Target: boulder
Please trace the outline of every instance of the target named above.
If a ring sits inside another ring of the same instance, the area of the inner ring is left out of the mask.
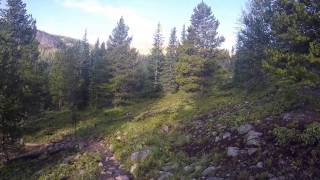
[[[287,179],[283,176],[278,176],[280,177],[275,177],[269,179],[271,180],[283,180]]]
[[[262,169],[263,167],[263,163],[262,162],[258,162],[256,166],[257,168]]]
[[[216,143],[220,141],[222,139],[218,136],[216,136],[215,141]]]
[[[131,166],[130,171],[131,174],[135,176],[137,172],[139,166],[137,165],[139,164],[133,164],[135,165]]]
[[[262,136],[262,133],[251,130],[251,131],[248,132],[246,136],[246,144],[250,146],[251,145],[257,146],[260,145],[260,136]]]
[[[202,176],[205,176],[214,175],[215,171],[216,173],[217,168],[213,166],[211,166],[207,168],[202,172]]]
[[[229,132],[225,132],[227,133],[224,133],[222,138],[225,139],[229,139],[231,137],[231,133]]]
[[[212,134],[212,136],[217,136],[219,134],[215,131],[213,131]]]
[[[143,162],[151,153],[151,151],[149,150],[143,150],[145,151],[136,152],[132,153],[131,156],[131,161],[136,162]]]
[[[250,156],[256,153],[258,150],[257,148],[248,148],[248,155]]]
[[[218,177],[209,177],[205,179],[209,180],[224,180],[224,178]]]
[[[242,135],[243,135],[247,133],[253,129],[254,127],[250,124],[243,124],[245,125],[241,125],[238,129],[238,133]]]
[[[188,166],[186,166],[182,169],[184,169],[184,172],[189,173],[193,172],[194,171],[194,167],[190,165]]]
[[[162,172],[159,178],[157,179],[160,180],[170,180],[173,176],[173,174],[168,172]]]
[[[168,171],[166,172],[171,171],[172,171],[179,168],[179,165],[177,164],[169,164],[161,168],[163,171]]]
[[[227,156],[231,157],[235,157],[239,155],[240,149],[237,147],[228,147],[227,150]]]
[[[130,178],[129,177],[125,175],[120,175],[122,176],[118,176],[114,179],[119,180],[129,180]]]

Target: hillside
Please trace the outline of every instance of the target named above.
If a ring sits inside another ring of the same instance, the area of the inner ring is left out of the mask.
[[[79,40],[68,37],[57,35],[53,35],[43,31],[39,30],[38,31],[36,37],[37,41],[39,42],[39,46],[40,50],[44,50],[47,51],[52,50],[61,49],[65,47],[71,47]]]
[[[3,170],[1,176],[10,179],[28,177],[32,179],[51,179],[80,178],[85,179],[103,177],[123,178],[132,177],[139,179],[148,179],[152,178],[165,179],[263,179],[279,180],[284,179],[307,179],[320,176],[319,165],[320,156],[319,145],[315,142],[319,141],[320,119],[320,106],[316,104],[311,104],[307,107],[294,107],[295,101],[289,102],[280,92],[271,97],[266,96],[271,90],[249,94],[235,88],[229,88],[225,85],[212,87],[212,95],[204,97],[182,92],[151,100],[137,102],[133,105],[125,107],[109,108],[103,110],[80,112],[78,116],[80,120],[77,129],[77,140],[71,138],[74,132],[69,111],[47,113],[39,119],[32,122],[26,128],[26,134],[25,139],[32,147],[36,144],[49,146],[48,155],[42,155],[31,161],[18,160],[13,162]],[[52,147],[62,146],[67,148],[57,153],[51,154]],[[75,151],[67,147],[72,146],[71,142],[79,143],[79,150]],[[9,171],[14,167],[18,168],[15,172]],[[111,151],[116,155],[110,156]],[[114,159],[120,160],[121,164]],[[29,170],[25,171],[26,166]]]

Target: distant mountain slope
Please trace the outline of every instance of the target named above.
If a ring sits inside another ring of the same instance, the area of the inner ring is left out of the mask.
[[[74,45],[78,40],[73,38],[56,35],[53,35],[43,31],[38,30],[36,38],[37,39],[39,43],[39,47],[41,51],[55,51],[55,50],[64,48],[65,46],[69,47]]]

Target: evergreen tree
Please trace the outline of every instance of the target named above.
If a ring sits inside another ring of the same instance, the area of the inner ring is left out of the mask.
[[[191,25],[188,30],[188,40],[193,43],[194,47],[198,50],[198,53],[204,57],[215,55],[214,54],[217,49],[216,48],[220,46],[224,39],[223,37],[219,36],[217,30],[219,26],[219,22],[212,13],[211,9],[208,5],[203,2],[201,2],[201,3],[197,5],[191,18]]]
[[[182,45],[186,42],[187,38],[187,34],[185,25],[183,25],[181,33],[181,36],[180,41]]]
[[[270,47],[272,35],[270,23],[271,23],[272,11],[271,1],[267,0],[252,0],[249,6],[249,10],[243,14],[242,23],[242,28],[238,35],[237,49],[234,78],[235,82],[249,88],[250,87],[255,87],[260,84],[266,81],[266,74],[262,67],[262,61],[267,58],[265,50]]]
[[[241,83],[250,84],[250,87],[256,87],[257,83],[272,81],[282,85],[290,85],[296,89],[298,84],[317,86],[320,77],[319,70],[319,20],[318,16],[319,8],[319,3],[315,1],[293,1],[283,0],[269,1],[265,0],[261,1],[256,0],[252,0],[248,12],[243,15],[243,27],[238,36],[237,59],[235,69],[235,78],[236,82]]]
[[[167,53],[164,66],[163,79],[163,88],[165,92],[174,92],[176,89],[176,84],[175,80],[174,67],[177,61],[178,53],[178,46],[179,44],[177,38],[176,32],[176,28],[173,28],[170,35],[169,44],[167,48]]]
[[[82,109],[88,106],[89,100],[89,96],[90,76],[91,63],[92,64],[90,61],[90,53],[89,44],[87,38],[87,31],[85,31],[85,33],[80,45],[80,60],[81,65],[80,74],[81,78],[80,83],[80,95],[79,100],[81,101],[80,104],[79,104]]]
[[[320,9],[320,5],[319,1],[306,1],[302,0],[296,1],[290,1],[278,0],[273,3],[273,13],[271,27],[273,35],[270,48],[267,51],[270,57],[265,61],[264,66],[270,72],[281,78],[291,83],[315,86],[319,86],[320,78],[320,20],[319,15]]]
[[[154,88],[156,89],[160,89],[161,87],[161,77],[164,64],[163,44],[163,37],[161,33],[161,25],[162,24],[158,23],[156,31],[154,35],[154,39],[153,46],[151,54],[154,68]]]
[[[106,56],[106,52],[105,45],[103,42],[100,46],[100,43],[98,39],[91,53],[92,68],[91,71],[91,82],[90,87],[91,105],[96,108],[103,107],[104,107],[110,104],[110,90],[109,85],[111,76],[110,71],[110,64],[105,57]]]
[[[198,92],[205,93],[206,89],[210,83],[209,79],[211,78],[215,71],[219,68],[216,57],[219,55],[220,51],[218,48],[225,38],[218,36],[217,30],[219,26],[219,22],[216,19],[212,13],[211,8],[202,1],[194,10],[194,12],[191,17],[191,25],[188,29],[188,36],[182,45],[178,48],[179,53],[179,57],[175,69],[176,77],[176,81],[179,85],[179,89],[182,89],[186,91]]]
[[[1,51],[0,56],[0,71],[1,76],[0,83],[0,107],[1,116],[0,124],[2,140],[1,141],[1,147],[8,147],[8,143],[15,143],[15,140],[20,137],[21,133],[20,129],[27,117],[34,113],[41,108],[41,98],[40,98],[42,91],[41,80],[38,73],[38,44],[35,39],[37,30],[36,28],[35,21],[31,16],[27,14],[26,5],[20,0],[7,0],[7,4],[6,9],[1,9],[0,19],[1,23],[0,42],[0,47]]]
[[[109,41],[108,39],[107,46],[108,50],[113,50],[114,48],[118,48],[124,46],[124,48],[130,48],[131,40],[132,42],[132,37],[129,37],[128,35],[129,27],[125,24],[124,19],[125,18],[121,17],[116,27],[112,32],[112,35],[109,36]]]
[[[125,25],[123,17],[121,17],[111,36],[109,37],[107,51],[107,61],[111,62],[111,73],[112,71],[111,87],[113,94],[113,101],[114,105],[118,105],[126,103],[132,96],[129,85],[127,81],[134,69],[137,57],[137,53],[135,49],[131,49],[130,46],[132,38],[128,36],[129,26]]]
[[[65,74],[63,73],[63,69],[67,67],[65,67],[65,62],[66,60],[64,59],[65,55],[63,52],[58,51],[55,54],[54,60],[50,71],[49,78],[49,88],[50,94],[52,98],[52,102],[55,109],[60,110],[62,110],[63,106],[68,102],[67,99],[66,90],[68,85],[66,84],[65,79]]]

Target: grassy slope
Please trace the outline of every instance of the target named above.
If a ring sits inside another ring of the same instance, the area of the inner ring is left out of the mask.
[[[200,156],[190,156],[179,148],[185,144],[190,143],[190,137],[186,128],[192,125],[192,120],[203,114],[210,112],[218,112],[211,121],[215,124],[238,125],[248,121],[253,122],[258,122],[266,117],[278,115],[292,106],[295,102],[294,100],[290,101],[281,94],[277,97],[268,97],[267,91],[248,95],[243,92],[233,88],[219,86],[212,88],[211,96],[202,97],[182,92],[157,99],[138,102],[131,106],[95,111],[89,111],[78,113],[79,121],[77,132],[80,136],[89,138],[98,137],[104,137],[106,144],[111,144],[117,158],[121,160],[128,170],[134,164],[130,160],[130,153],[151,148],[152,153],[147,160],[140,164],[138,169],[134,174],[140,179],[148,179],[159,175],[159,170],[168,163],[176,163],[182,167],[195,162],[202,170],[213,162],[220,160],[224,156],[219,152],[212,151]],[[94,178],[99,171],[98,163],[99,159],[95,154],[82,152],[70,152],[58,154],[45,161],[36,160],[24,162],[15,162],[1,168],[1,177],[13,178],[20,179],[24,177],[30,177],[33,179],[51,179],[74,175],[76,179],[87,179]],[[46,114],[41,118],[32,123],[27,127],[26,142],[39,143],[45,143],[58,140],[69,134],[73,134],[73,125],[70,119],[70,113],[66,111],[64,112],[50,112]],[[182,177],[191,178],[200,176],[201,171],[196,171],[192,173],[186,173],[180,168],[174,172],[175,177]],[[64,162],[64,159],[71,156],[77,157],[74,163],[70,164]]]

